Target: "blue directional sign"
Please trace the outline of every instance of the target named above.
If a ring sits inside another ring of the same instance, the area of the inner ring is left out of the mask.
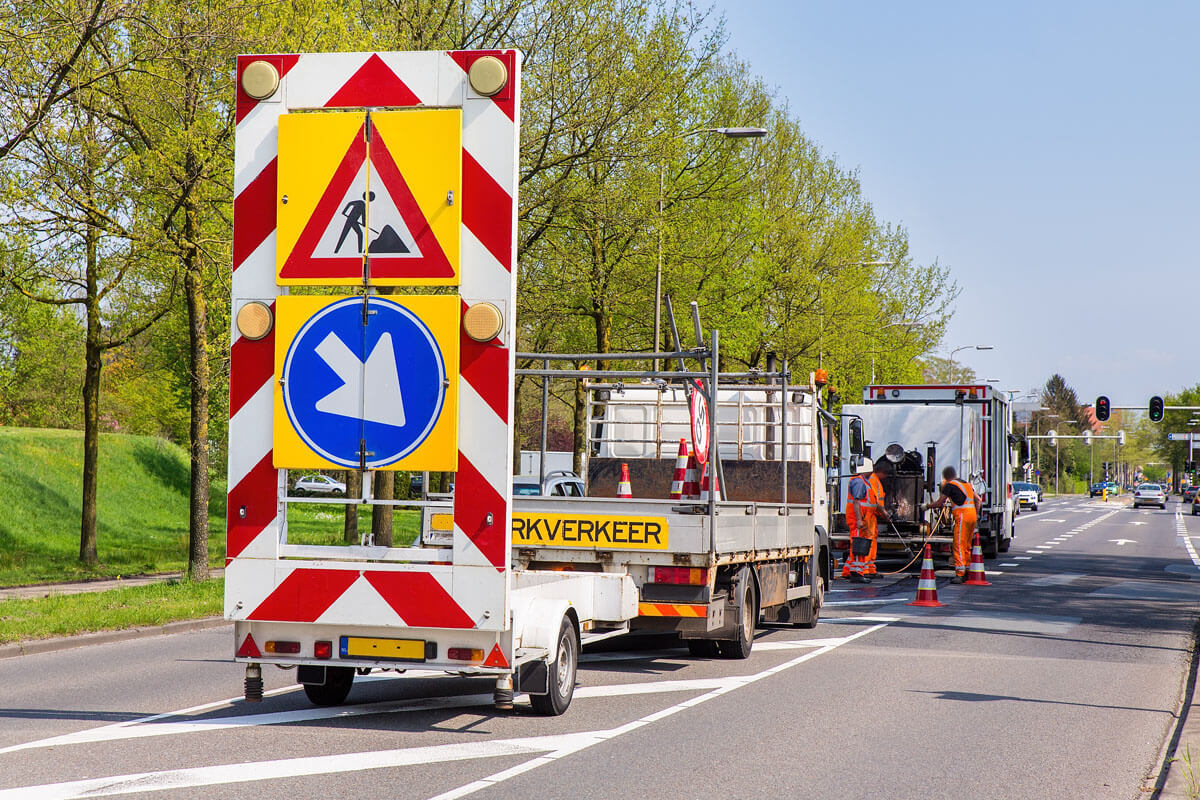
[[[445,469],[456,461],[456,428],[454,395],[457,383],[457,299],[449,296],[424,296],[395,299],[372,296],[367,298],[287,297],[279,310],[279,339],[295,328],[279,366],[280,388],[275,427],[276,466],[323,467],[322,461],[345,467]],[[426,444],[437,444],[436,451],[426,453],[420,466],[410,462]],[[286,412],[286,424],[280,417],[278,405]]]

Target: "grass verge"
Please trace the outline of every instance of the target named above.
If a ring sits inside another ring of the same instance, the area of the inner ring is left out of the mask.
[[[60,595],[34,599],[13,599],[0,601],[0,644],[37,639],[66,636],[88,632],[160,625],[168,622],[221,615],[223,605],[223,578],[203,582],[171,581],[91,593]]]

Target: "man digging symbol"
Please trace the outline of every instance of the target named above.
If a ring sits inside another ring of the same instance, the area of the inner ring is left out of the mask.
[[[340,214],[347,218],[333,252],[337,253],[351,232],[357,237],[357,252],[363,252],[364,243],[367,201],[375,200],[375,192],[371,191],[363,194],[363,200],[354,200],[347,203]],[[369,244],[369,253],[374,254],[403,254],[412,252],[391,225],[384,225],[382,230],[367,228],[377,236]]]
[[[366,204],[368,200],[374,200],[375,192],[363,193],[363,200],[354,200],[347,203],[340,214],[346,217],[346,221],[334,250],[335,253],[339,252],[342,245],[351,231],[355,234],[357,241],[357,251],[362,253],[364,246],[364,226],[366,219]]]

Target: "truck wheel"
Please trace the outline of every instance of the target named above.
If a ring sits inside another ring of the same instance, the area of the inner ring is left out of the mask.
[[[816,593],[814,597],[798,599],[792,602],[792,622],[795,627],[810,629],[816,627],[819,617],[820,608],[823,604],[824,590],[824,581],[818,573],[815,587]]]
[[[1012,538],[1011,537],[1001,541],[997,550],[1001,553],[1005,553],[1009,552],[1012,542]]]
[[[998,541],[1000,537],[999,531],[995,535],[987,537],[983,543],[982,552],[984,559],[993,559],[997,558],[999,549]]]
[[[694,657],[705,658],[715,658],[719,654],[716,641],[708,639],[687,639],[686,643],[689,654]]]
[[[557,656],[549,666],[550,687],[546,695],[529,695],[533,710],[538,714],[545,716],[557,716],[563,714],[569,706],[572,699],[575,686],[580,645],[578,636],[570,618],[564,615],[560,628],[557,647]]]
[[[722,640],[718,642],[720,654],[725,659],[745,659],[749,657],[753,643],[754,633],[758,619],[758,609],[757,594],[753,578],[748,569],[743,569],[740,580],[741,608],[740,615],[735,627],[735,638],[731,640]]]
[[[309,700],[314,704],[320,706],[334,706],[342,704],[346,699],[353,683],[355,672],[353,668],[327,666],[326,671],[326,681],[323,685],[313,684],[304,684],[304,690]]]

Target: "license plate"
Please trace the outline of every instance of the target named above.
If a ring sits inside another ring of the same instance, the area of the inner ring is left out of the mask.
[[[422,640],[392,639],[384,638],[352,637],[342,636],[340,640],[340,653],[341,657],[358,658],[385,659],[424,662],[428,656],[426,642]]]

